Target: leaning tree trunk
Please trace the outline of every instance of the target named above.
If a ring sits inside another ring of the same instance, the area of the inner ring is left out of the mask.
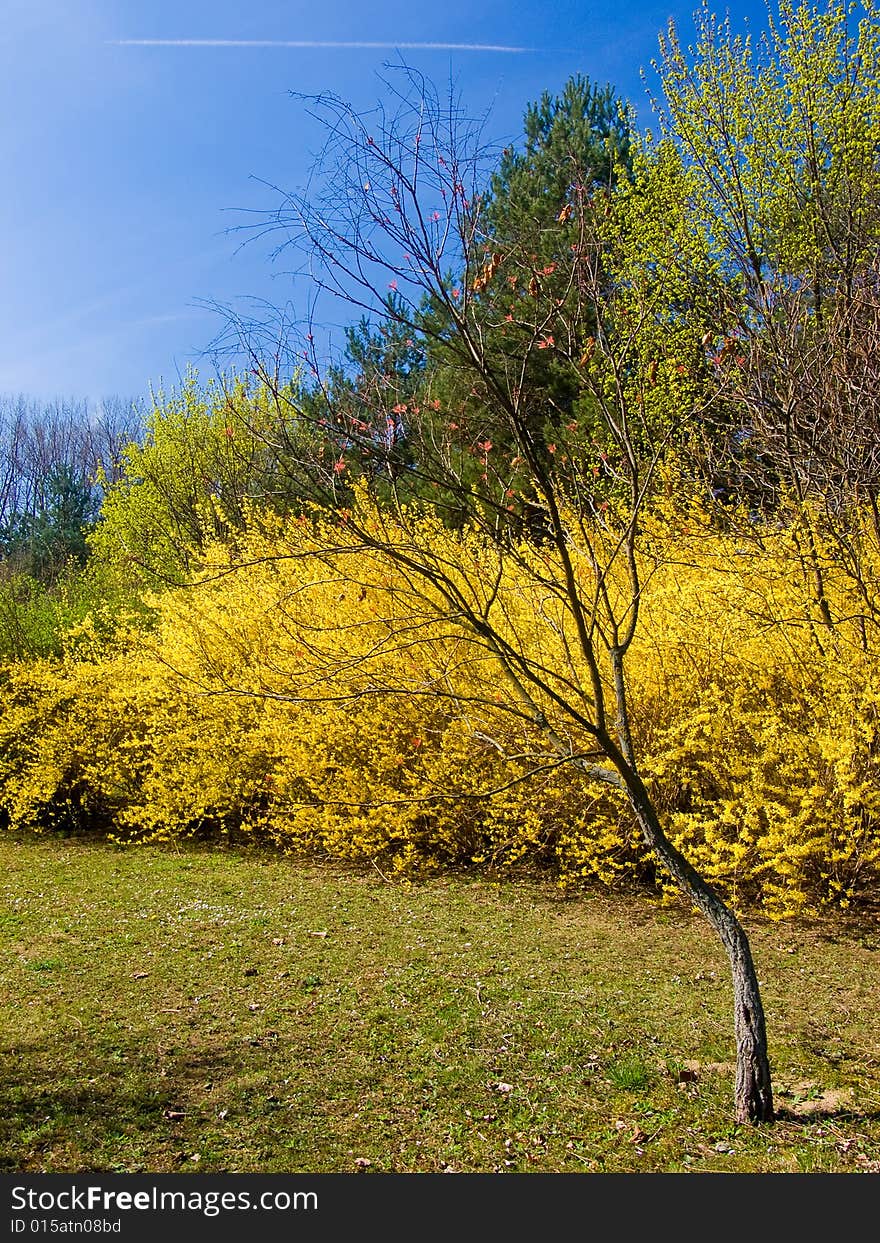
[[[631,805],[650,849],[672,876],[683,892],[706,917],[721,939],[730,960],[734,995],[734,1018],[737,1053],[735,1095],[736,1119],[740,1123],[773,1122],[774,1111],[764,1016],[759,986],[746,933],[735,915],[669,840],[663,831],[646,788],[637,773],[630,766],[623,776]]]

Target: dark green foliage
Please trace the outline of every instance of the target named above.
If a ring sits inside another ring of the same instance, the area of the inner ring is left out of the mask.
[[[0,552],[17,570],[43,581],[52,581],[69,560],[84,564],[88,553],[86,536],[97,516],[100,502],[96,490],[73,466],[59,464],[52,467],[47,475],[40,503],[33,513],[13,512],[0,529]]]
[[[392,293],[386,299],[384,317],[375,322],[366,317],[346,329],[346,346],[343,365],[330,369],[323,388],[314,392],[304,405],[315,423],[325,414],[338,434],[337,448],[347,461],[347,484],[366,470],[372,477],[396,483],[416,464],[407,414],[424,390],[426,379],[426,357],[423,341],[407,323],[398,297]]]
[[[553,97],[546,92],[524,112],[524,149],[506,148],[491,182],[491,193],[485,212],[488,239],[520,269],[520,284],[535,278],[539,285],[542,304],[558,299],[568,311],[567,317],[574,323],[577,291],[567,287],[566,274],[571,271],[571,248],[577,245],[577,233],[559,217],[582,201],[612,188],[621,172],[630,168],[630,132],[627,114],[611,86],[598,87],[579,74],[566,83],[560,95]],[[555,359],[553,351],[531,354],[524,382],[534,407],[536,421],[556,425],[578,415],[577,406],[581,385],[570,369]]]
[[[524,116],[524,149],[505,148],[498,170],[491,179],[491,195],[486,214],[494,238],[505,246],[549,246],[539,259],[551,258],[557,247],[558,231],[553,227],[562,208],[580,188],[589,192],[614,185],[619,167],[630,167],[630,127],[625,113],[611,86],[599,88],[580,74],[568,80],[560,95],[553,97],[545,91],[539,102],[529,105]]]
[[[485,284],[476,270],[466,274],[474,289],[473,313],[489,357],[501,378],[512,368],[518,370],[525,356],[521,398],[529,412],[536,452],[548,461],[547,446],[557,439],[559,427],[574,420],[590,435],[596,422],[575,371],[552,349],[534,348],[541,333],[538,327],[553,307],[552,317],[581,325],[585,339],[593,330],[570,279],[573,248],[577,247],[576,217],[586,201],[609,190],[630,167],[630,126],[628,114],[610,86],[599,88],[581,75],[571,78],[557,97],[547,93],[525,110],[523,148],[506,147],[479,210],[478,234],[484,237],[484,253],[492,275]],[[433,393],[445,408],[454,409],[475,424],[475,434],[502,444],[505,429],[477,426],[492,403],[474,382],[473,368],[456,358],[457,334],[440,305],[425,302],[424,323]]]

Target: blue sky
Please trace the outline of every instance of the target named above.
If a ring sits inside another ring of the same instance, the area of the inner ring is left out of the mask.
[[[471,113],[493,109],[487,135],[500,141],[517,137],[525,105],[580,71],[599,83],[610,82],[647,117],[639,71],[656,54],[658,33],[672,16],[688,42],[696,2],[669,4],[668,0],[557,0],[553,3],[447,0],[302,3],[282,0],[5,0],[0,44],[0,146],[4,191],[0,197],[0,392],[87,397],[144,395],[161,381],[168,387],[202,355],[220,323],[200,302],[265,298],[277,304],[306,298],[271,260],[268,242],[241,245],[247,210],[275,207],[277,200],[264,181],[294,190],[303,186],[319,137],[291,91],[309,94],[331,89],[364,109],[374,104],[379,88],[376,74],[402,44],[461,44],[532,49],[519,52],[408,48],[400,54],[440,85],[453,76]],[[733,18],[748,14],[759,30],[765,13],[760,0],[744,0]],[[388,47],[279,46],[291,40],[310,44],[379,43]],[[191,40],[229,41],[202,47]]]

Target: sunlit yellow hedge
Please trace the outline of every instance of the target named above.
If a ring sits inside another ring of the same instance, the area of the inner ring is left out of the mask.
[[[362,550],[343,523],[263,521],[238,550],[235,564],[221,546],[196,584],[157,597],[158,629],[103,648],[81,627],[64,661],[11,665],[3,671],[5,708],[0,721],[0,799],[12,826],[97,827],[120,839],[167,839],[204,830],[253,834],[287,847],[395,867],[541,865],[568,881],[593,875],[607,880],[650,869],[624,804],[608,790],[558,762],[532,724],[508,710],[516,704],[493,659],[455,619],[437,616],[435,593],[378,554]],[[673,836],[699,868],[738,901],[759,901],[776,916],[854,899],[877,885],[880,869],[880,776],[877,765],[880,684],[873,633],[843,619],[832,633],[818,624],[789,528],[763,534],[763,545],[712,530],[699,513],[657,516],[645,523],[640,635],[628,658],[636,747]],[[395,535],[443,567],[467,598],[490,607],[502,632],[559,675],[578,676],[559,604],[524,567],[499,562],[474,536],[456,538],[424,517]],[[826,585],[836,618],[854,615],[848,582],[825,561]],[[587,744],[544,697],[541,705],[574,750]],[[551,571],[552,554],[538,547],[525,555]],[[586,579],[592,571],[574,543],[575,570]]]

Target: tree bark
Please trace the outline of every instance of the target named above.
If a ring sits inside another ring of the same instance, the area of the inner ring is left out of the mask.
[[[655,856],[670,873],[683,892],[705,916],[720,938],[730,961],[734,998],[734,1022],[737,1053],[735,1091],[736,1120],[740,1123],[772,1122],[775,1118],[764,1015],[759,986],[746,933],[736,917],[711,887],[668,839],[662,829],[647,790],[637,772],[631,769],[621,772],[630,802],[647,844]]]

